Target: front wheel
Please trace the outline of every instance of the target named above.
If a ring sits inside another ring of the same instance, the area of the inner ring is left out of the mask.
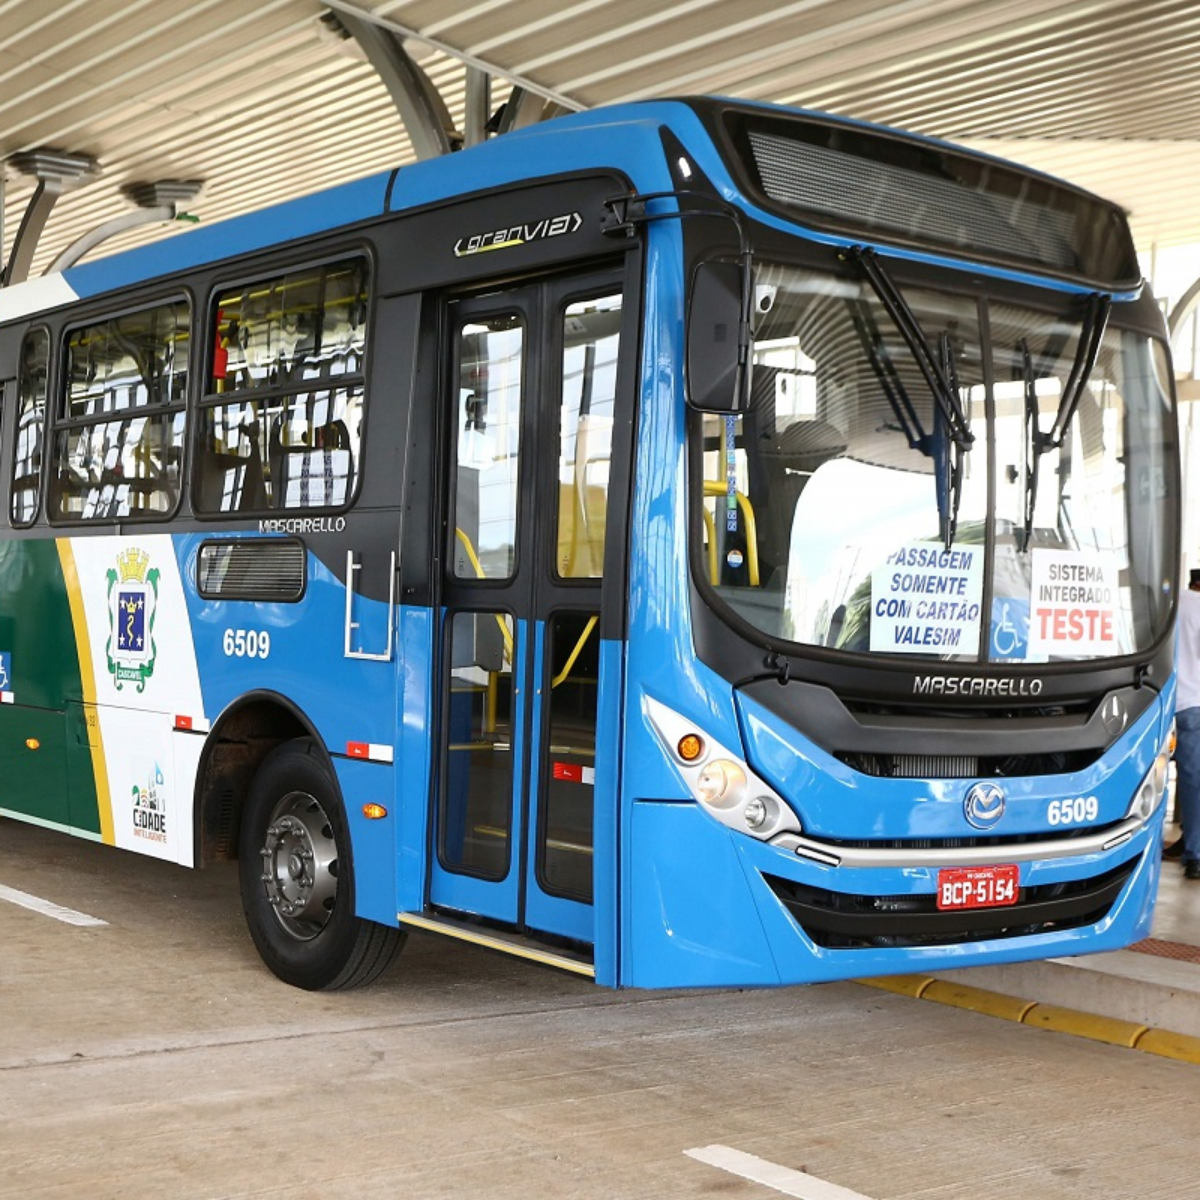
[[[239,873],[242,901],[250,934],[265,964],[283,981],[306,990],[333,990],[359,986],[377,979],[403,945],[404,932],[357,917],[354,912],[354,883],[348,830],[337,784],[328,763],[312,739],[305,738],[281,744],[266,757],[253,779],[242,820],[239,850]]]

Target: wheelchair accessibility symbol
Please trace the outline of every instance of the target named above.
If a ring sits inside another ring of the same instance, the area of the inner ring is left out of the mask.
[[[0,652],[0,692],[11,690],[11,679],[10,672],[11,656],[10,652]]]
[[[1025,658],[1027,654],[1029,617],[1027,601],[1012,599],[998,599],[993,602],[993,615],[990,632],[991,652],[990,657],[993,661]]]

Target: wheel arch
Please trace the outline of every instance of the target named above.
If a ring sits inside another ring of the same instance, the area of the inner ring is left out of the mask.
[[[328,748],[305,712],[291,700],[275,691],[259,690],[241,696],[221,713],[208,735],[198,766],[195,784],[193,833],[196,865],[202,867],[213,862],[237,859],[242,812],[252,779],[266,756],[280,743],[308,736],[325,758],[336,781]]]

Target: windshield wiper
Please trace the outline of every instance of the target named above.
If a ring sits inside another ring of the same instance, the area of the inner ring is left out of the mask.
[[[951,447],[946,447],[944,438],[938,438],[935,444],[934,465],[940,523],[946,551],[950,550],[955,536],[962,493],[965,454],[973,439],[968,426],[966,432],[969,439],[965,444],[951,433]],[[955,364],[953,341],[948,331],[943,331],[939,338],[939,353],[943,376],[960,412],[960,387]],[[939,427],[935,421],[935,434]]]
[[[904,436],[910,448],[928,456],[932,455],[930,437],[924,429],[899,374],[867,308],[865,301],[859,300],[852,314],[852,321],[861,344],[897,422],[896,427]]]
[[[1025,484],[1022,552],[1028,552],[1031,542],[1038,487],[1039,466],[1042,450],[1035,371],[1027,340],[1022,338],[1018,346],[1022,359],[1025,447],[1024,478]]]
[[[1025,404],[1026,462],[1023,551],[1027,551],[1031,542],[1038,483],[1038,464],[1043,454],[1061,448],[1098,357],[1103,341],[1111,308],[1111,298],[1106,295],[1094,293],[1089,296],[1079,335],[1076,355],[1062,393],[1055,419],[1049,431],[1043,432],[1040,425],[1036,387],[1036,375],[1027,341],[1023,338],[1018,346],[1022,359]]]
[[[975,441],[957,389],[952,389],[945,371],[932,350],[913,311],[882,265],[873,249],[862,246],[852,246],[846,256],[861,270],[907,343],[947,424],[952,440],[964,450],[971,447]]]
[[[906,343],[931,392],[941,423],[936,422],[933,439],[923,436],[917,444],[906,427],[909,443],[934,459],[940,529],[945,546],[949,550],[957,529],[957,519],[962,490],[964,454],[975,444],[968,417],[962,405],[950,334],[944,331],[939,339],[938,354],[934,353],[911,307],[871,248],[859,245],[850,248],[845,255],[861,272],[874,291]],[[889,391],[888,398],[894,410],[898,407]],[[904,406],[916,418],[910,402]],[[883,380],[877,364],[872,362]]]
[[[1038,430],[1039,453],[1060,448],[1097,359],[1103,340],[1111,307],[1110,296],[1094,293],[1089,298],[1080,333],[1076,356],[1062,394],[1055,420],[1049,432],[1044,435]]]

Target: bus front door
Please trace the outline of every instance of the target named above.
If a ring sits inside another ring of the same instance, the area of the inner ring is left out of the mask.
[[[597,746],[597,713],[608,688],[620,686],[601,671],[600,631],[610,467],[622,315],[619,278],[611,275],[533,285],[449,304],[445,546],[443,555],[440,693],[429,896],[434,908],[488,919],[522,930],[593,942],[593,823],[597,778],[616,770],[616,747]]]

